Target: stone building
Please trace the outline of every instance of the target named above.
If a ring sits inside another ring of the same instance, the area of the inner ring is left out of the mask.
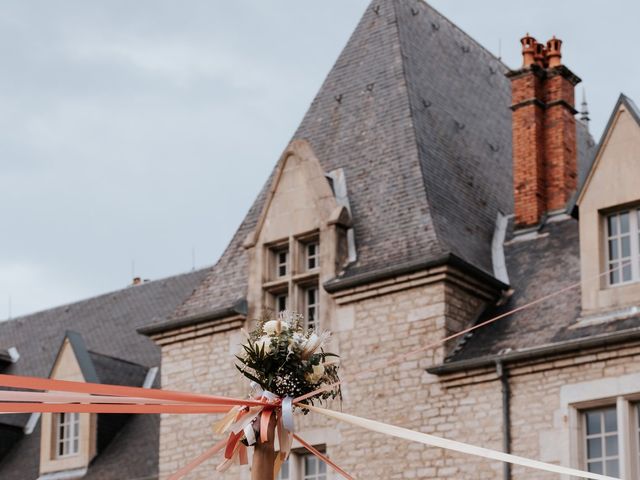
[[[331,405],[353,414],[497,450],[628,479],[640,478],[640,186],[640,111],[622,94],[598,146],[589,135],[587,114],[576,120],[574,89],[580,79],[562,62],[561,41],[553,37],[544,45],[528,35],[522,39],[523,66],[513,71],[427,4],[419,0],[375,0],[370,4],[259,195],[220,259],[210,270],[193,273],[194,284],[171,312],[129,325],[155,342],[163,388],[243,396],[248,390],[232,362],[245,328],[266,309],[301,311],[311,326],[334,331],[332,349],[342,356],[343,402]],[[299,419],[299,434],[358,478],[517,479],[551,479],[557,476],[403,442],[309,415]],[[160,420],[155,470],[149,468],[149,478],[164,478],[215,442],[211,427],[216,417],[165,415]],[[338,478],[297,448],[280,476],[281,480]],[[399,363],[385,364],[403,353],[423,347],[514,309],[516,313]],[[209,461],[189,476],[193,480],[214,476],[215,461]],[[248,470],[234,467],[223,478],[249,479]],[[86,451],[93,452],[90,441],[96,420],[87,419]],[[79,352],[72,333],[60,351]],[[117,478],[90,476],[100,454],[88,466],[87,478]],[[0,474],[11,469],[6,460],[0,460]],[[377,373],[357,375],[364,368],[377,367]],[[139,335],[130,335],[138,342],[150,342]],[[4,458],[16,458],[16,446]]]

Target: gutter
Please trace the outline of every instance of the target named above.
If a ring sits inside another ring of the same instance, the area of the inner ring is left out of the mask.
[[[224,307],[204,313],[193,315],[177,320],[171,320],[138,328],[136,331],[143,335],[149,336],[180,328],[191,326],[208,321],[216,320],[235,315],[247,315],[247,300],[243,298],[235,302],[232,306]]]
[[[573,340],[525,349],[502,354],[491,355],[470,359],[441,364],[427,369],[428,373],[440,375],[476,369],[491,367],[498,361],[504,364],[539,358],[553,355],[566,353],[589,348],[600,347],[614,344],[640,340],[640,327]]]
[[[501,360],[496,360],[496,373],[501,382],[502,402],[502,419],[503,441],[503,452],[509,454],[511,453],[511,433],[510,410],[510,397],[511,397],[508,373]],[[503,462],[503,476],[504,480],[511,480],[511,464],[507,462]]]
[[[498,289],[505,290],[510,286],[497,279],[490,274],[466,261],[452,253],[449,253],[427,261],[423,260],[397,265],[387,267],[369,272],[351,275],[344,278],[335,278],[328,281],[323,284],[324,288],[328,293],[332,293],[366,284],[423,270],[447,265],[456,267],[465,272],[474,276],[483,282]]]

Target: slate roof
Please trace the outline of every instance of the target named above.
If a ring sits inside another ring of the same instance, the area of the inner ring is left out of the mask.
[[[167,317],[187,297],[206,276],[209,268],[189,273],[149,282],[78,302],[6,321],[0,323],[0,348],[16,347],[21,358],[14,364],[0,363],[0,373],[48,377],[66,330],[77,332],[83,339],[97,377],[102,383],[129,384],[141,385],[148,368],[160,366],[160,350],[150,339],[135,332],[136,328]],[[85,478],[92,480],[157,478],[158,464],[159,417],[155,415],[138,415],[129,417],[117,433],[117,441],[111,441],[93,461]],[[40,437],[40,423],[31,435],[24,435],[5,457],[0,459],[0,478],[7,480],[34,479],[38,477]],[[1,425],[11,425],[22,429],[30,415],[0,415]]]
[[[446,360],[445,365],[431,370],[436,373],[483,363],[498,358],[516,358],[537,350],[541,352],[550,351],[555,347],[573,348],[588,340],[595,345],[599,342],[629,340],[640,337],[640,315],[622,310],[618,320],[595,322],[578,322],[581,315],[581,288],[574,288],[561,295],[516,313],[465,336]],[[482,322],[532,301],[580,282],[579,221],[575,218],[567,218],[562,221],[546,223],[535,238],[520,241],[512,234],[504,246],[508,273],[514,293],[507,303],[497,308],[489,308],[478,321]],[[578,121],[578,153],[579,190],[584,186],[584,182],[592,167],[599,147],[591,139],[582,123]],[[613,110],[612,119],[621,105],[625,104],[640,126],[640,114],[636,106],[627,96],[621,95]],[[606,137],[612,125],[611,119],[602,135],[602,140]],[[576,194],[568,209],[573,209]]]
[[[629,316],[621,319],[577,327],[577,322],[581,314],[581,288],[574,288],[560,295],[497,321],[466,336],[445,362],[451,364],[459,363],[461,367],[470,362],[480,361],[502,355],[509,355],[554,345],[566,345],[589,338],[604,338],[609,334],[624,332],[638,333],[640,326],[640,315]],[[580,266],[578,221],[572,217],[562,221],[546,223],[536,238],[508,243],[505,248],[507,267],[514,293],[507,303],[501,307],[489,309],[479,321],[483,321],[511,310],[537,299],[580,282]]]
[[[308,140],[325,171],[344,168],[354,223],[358,259],[338,276],[343,279],[378,271],[391,265],[404,266],[453,255],[487,273],[492,274],[490,244],[498,211],[512,212],[510,81],[503,74],[508,70],[498,59],[427,4],[419,0],[373,0],[327,77],[293,137]],[[246,295],[247,255],[241,243],[255,226],[264,201],[269,179],[218,263],[198,290],[173,316],[176,323],[190,317],[211,316],[232,306]]]

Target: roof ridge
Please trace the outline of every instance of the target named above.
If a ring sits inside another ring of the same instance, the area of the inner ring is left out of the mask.
[[[208,265],[208,266],[186,272],[146,281],[138,285],[130,285],[114,290],[83,298],[83,299],[73,301],[47,308],[45,308],[11,318],[0,320],[0,326],[9,322],[22,321],[26,320],[30,317],[53,311],[67,308],[94,300],[99,299],[130,290],[132,288],[140,289],[160,282],[171,280],[212,269],[214,265]]]

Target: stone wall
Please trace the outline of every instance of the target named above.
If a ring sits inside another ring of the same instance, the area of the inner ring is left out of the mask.
[[[405,352],[420,348],[473,321],[483,301],[474,290],[445,279],[417,286],[415,279],[381,293],[380,288],[340,296],[332,328],[335,332],[332,348],[341,354],[344,397],[342,403],[335,401],[331,407],[349,413],[497,450],[502,450],[502,421],[501,384],[493,368],[438,377],[426,372],[426,368],[442,361],[445,350],[440,347],[388,367],[383,363]],[[566,404],[567,390],[586,382],[640,372],[640,347],[589,352],[539,363],[522,364],[509,370],[512,393],[512,446],[515,454],[554,463],[571,464],[571,412]],[[502,478],[502,464],[371,433],[311,414],[298,417],[299,434],[312,444],[324,446],[329,456],[345,469],[361,478],[392,479],[415,478],[490,480]],[[163,345],[163,388],[244,396],[247,385],[233,367],[232,351],[242,339],[237,329]],[[178,415],[161,417],[160,466],[162,479],[216,441],[211,429],[215,417]],[[514,467],[513,480],[556,479],[554,475]],[[219,458],[204,464],[188,479],[210,479]],[[248,478],[248,470],[235,467],[222,478],[237,479]],[[595,399],[602,395],[597,384],[589,384]],[[355,375],[370,367],[381,367],[374,372]]]

